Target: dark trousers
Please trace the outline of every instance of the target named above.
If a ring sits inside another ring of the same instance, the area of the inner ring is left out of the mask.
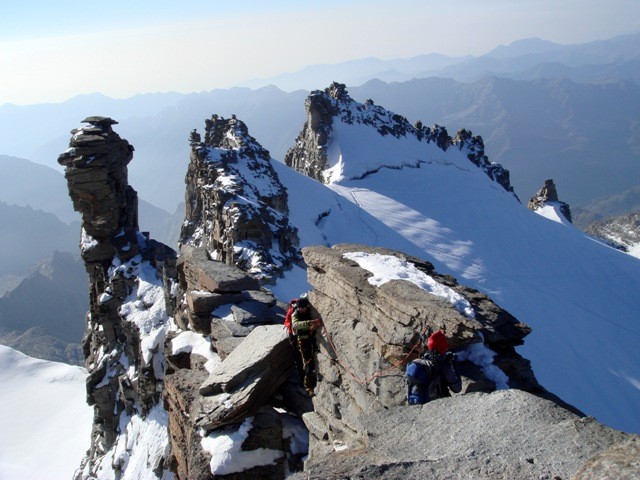
[[[302,362],[303,378],[303,383],[306,390],[313,390],[315,386],[314,357],[313,359],[315,339],[313,335],[306,338],[297,337],[298,348]]]

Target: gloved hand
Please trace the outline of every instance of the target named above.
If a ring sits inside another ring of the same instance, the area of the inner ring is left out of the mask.
[[[445,359],[451,363],[455,362],[457,360],[456,355],[452,352],[447,352],[445,355]]]

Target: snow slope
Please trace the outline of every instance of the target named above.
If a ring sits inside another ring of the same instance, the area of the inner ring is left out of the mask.
[[[93,409],[86,404],[85,379],[87,374],[85,369],[60,363],[34,359],[5,346],[0,347],[0,479],[33,479],[44,480],[71,479],[89,445]]]
[[[485,292],[502,307],[534,329],[519,352],[531,360],[538,379],[549,390],[605,424],[626,431],[640,433],[640,354],[637,347],[640,336],[640,317],[636,303],[640,284],[640,261],[592,240],[570,224],[561,224],[531,212],[466,158],[466,154],[453,146],[444,152],[432,144],[417,148],[415,138],[383,136],[361,124],[346,124],[335,117],[328,150],[330,188],[298,174],[275,161],[274,166],[288,191],[292,223],[299,228],[301,246],[355,242],[398,249],[431,261],[439,272],[455,275],[460,282]],[[308,287],[297,270],[274,286],[274,292],[284,299],[298,295]]]

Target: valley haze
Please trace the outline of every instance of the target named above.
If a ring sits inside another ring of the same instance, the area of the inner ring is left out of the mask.
[[[257,78],[266,78],[318,64],[335,64],[360,58],[375,57],[383,59],[407,58],[433,53],[454,57],[484,54],[497,47],[525,38],[537,37],[565,45],[582,43],[638,32],[640,28],[640,5],[635,0],[613,0],[605,3],[594,0],[513,0],[459,0],[451,2],[436,0],[400,0],[392,3],[380,0],[324,1],[321,7],[291,0],[266,3],[255,0],[235,2],[214,2],[195,0],[182,5],[166,0],[155,2],[114,0],[105,9],[102,4],[51,3],[45,0],[29,0],[4,4],[0,21],[0,104],[9,103],[21,105],[64,101],[76,95],[100,92],[113,98],[126,98],[139,93],[158,92],[196,92],[239,85]],[[332,78],[337,81],[348,83],[345,78]]]

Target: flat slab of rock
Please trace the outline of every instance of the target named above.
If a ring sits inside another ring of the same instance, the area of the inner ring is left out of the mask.
[[[196,424],[208,431],[223,425],[237,421],[258,410],[280,385],[286,381],[294,366],[294,352],[289,342],[286,331],[282,325],[257,326],[209,376],[199,389],[200,394],[204,396],[200,402],[200,409],[197,415]]]
[[[212,311],[225,304],[236,303],[243,301],[245,297],[242,293],[234,293],[226,294],[214,293],[207,291],[195,290],[191,290],[186,293],[187,304],[191,312],[199,315],[206,314],[211,314]]]
[[[213,293],[222,293],[239,292],[247,290],[260,290],[260,285],[258,280],[250,276],[238,268],[221,262],[210,259],[205,248],[183,245],[180,250],[180,256],[176,267],[183,271],[189,290],[206,290]]]

